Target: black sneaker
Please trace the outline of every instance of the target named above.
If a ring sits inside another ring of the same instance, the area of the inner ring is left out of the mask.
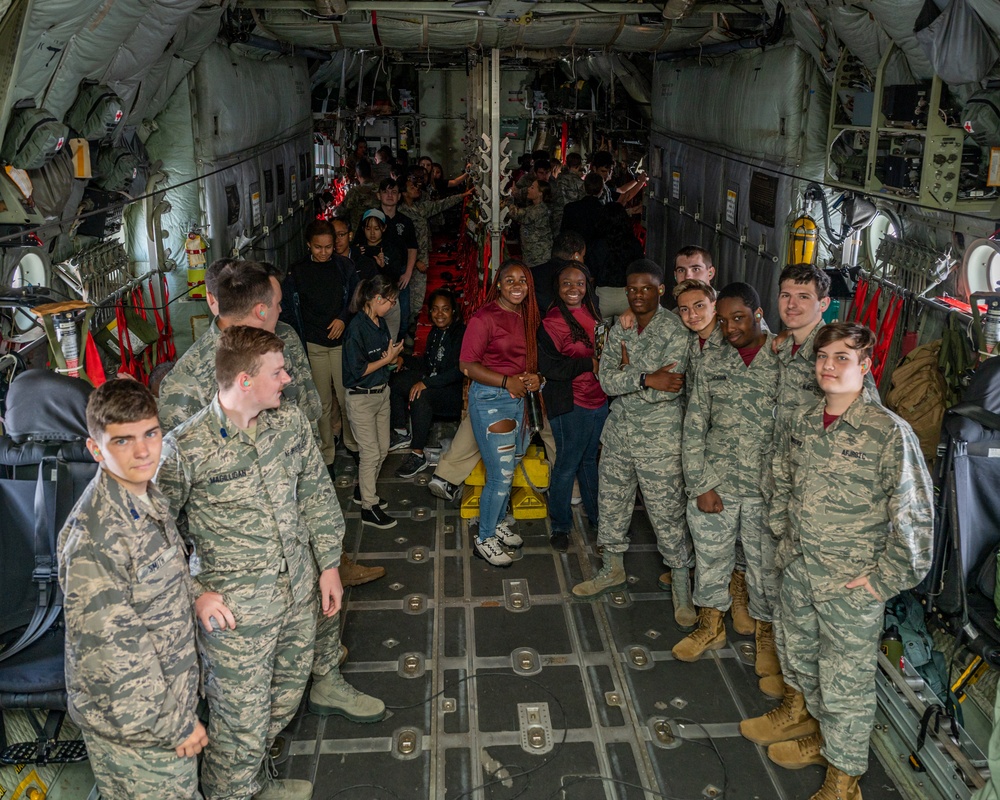
[[[354,490],[352,501],[355,505],[362,506],[363,502],[360,489],[360,485],[356,484]],[[384,507],[386,502],[380,497],[377,502],[377,506]]]
[[[569,533],[561,531],[553,531],[550,536],[550,544],[553,549],[558,552],[563,553],[567,552],[569,547]]]
[[[409,447],[411,443],[411,435],[408,433],[400,433],[394,430],[390,434],[389,452],[405,449]]]
[[[410,478],[416,475],[425,469],[427,465],[427,459],[421,454],[411,453],[399,468],[395,471],[395,475],[400,478]]]
[[[445,480],[435,475],[428,483],[428,487],[433,496],[450,501],[454,501],[459,495],[460,491],[460,487]]]
[[[380,506],[376,505],[369,509],[363,509],[361,514],[362,524],[382,529],[387,529],[397,526],[397,521],[389,516]]]
[[[349,456],[351,457],[354,462],[356,467],[360,465],[360,454],[358,450],[352,450],[348,449],[347,451]]]

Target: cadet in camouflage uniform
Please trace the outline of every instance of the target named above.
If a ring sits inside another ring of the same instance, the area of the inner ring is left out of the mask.
[[[750,285],[734,282],[719,292],[716,308],[719,326],[728,345],[718,350],[718,358],[701,362],[694,379],[683,427],[683,465],[688,497],[687,517],[696,552],[697,564],[694,601],[701,609],[698,629],[672,648],[676,659],[693,662],[709,649],[719,649],[727,643],[723,617],[731,604],[729,587],[735,562],[736,538],[741,537],[746,558],[750,613],[756,621],[757,674],[775,674],[780,668],[773,648],[772,619],[777,587],[773,559],[774,541],[766,527],[764,493],[765,475],[771,459],[778,366],[769,346],[770,336],[763,331],[759,296]]]
[[[356,173],[359,183],[350,188],[341,204],[335,209],[335,216],[348,222],[352,235],[357,232],[365,211],[380,206],[380,201],[378,195],[378,182],[373,181],[372,174],[372,164],[367,160],[357,162]]]
[[[222,330],[233,325],[257,327],[276,333],[285,343],[285,356],[288,372],[292,379],[284,391],[285,398],[299,406],[309,421],[318,439],[318,421],[322,412],[321,399],[311,376],[311,369],[300,339],[292,327],[279,321],[281,289],[276,278],[270,277],[265,267],[255,262],[231,260],[218,273],[214,295],[219,307],[219,315],[209,328],[184,354],[164,378],[160,387],[160,419],[164,430],[169,431],[208,404],[217,390],[214,371],[215,355]]]
[[[564,208],[567,204],[581,199],[585,196],[583,178],[583,161],[579,153],[570,153],[565,160],[565,167],[554,181],[550,181],[552,188],[552,197],[550,205],[551,219],[551,229],[554,237],[560,232]]]
[[[551,197],[550,184],[546,181],[533,181],[526,190],[528,204],[524,209],[514,205],[508,205],[511,219],[520,223],[520,242],[524,262],[531,268],[549,261],[553,239],[550,223],[549,201]]]
[[[780,598],[788,659],[801,684],[808,712],[819,722],[819,732],[799,740],[775,743],[767,750],[772,761],[793,768],[814,764],[829,764],[825,783],[812,800],[862,800],[857,777],[865,772],[876,703],[875,690],[876,654],[882,628],[884,601],[917,584],[929,570],[932,552],[932,486],[915,434],[906,422],[869,398],[862,379],[870,369],[875,335],[858,324],[835,323],[821,328],[813,343],[817,374],[826,398],[796,417],[781,433],[774,462],[774,493],[769,522],[779,540],[776,565],[782,570]]]
[[[400,191],[402,202],[397,206],[397,210],[412,221],[417,239],[417,260],[409,283],[410,293],[410,307],[407,313],[414,316],[419,314],[425,299],[431,237],[428,219],[461,203],[470,192],[452,195],[436,201],[423,199],[424,171],[420,166],[411,170],[405,182],[400,182]]]
[[[199,687],[191,581],[184,548],[165,499],[150,481],[158,463],[162,442],[155,401],[144,385],[127,379],[107,382],[92,393],[87,406],[88,448],[101,466],[72,511],[59,535],[59,579],[65,598],[66,645],[65,658],[69,715],[82,731],[97,784],[104,800],[192,800],[199,798],[196,756],[207,742],[205,729],[196,716]]]
[[[573,595],[589,600],[626,585],[623,561],[637,488],[642,489],[644,503],[656,535],[658,549],[665,564],[671,568],[675,619],[682,626],[694,625],[695,617],[689,589],[689,570],[694,564],[693,551],[685,520],[685,505],[681,465],[681,429],[683,414],[683,375],[688,365],[688,333],[676,316],[658,304],[664,290],[662,269],[652,261],[643,258],[628,266],[626,292],[637,324],[626,330],[617,325],[611,330],[601,356],[598,377],[604,391],[614,400],[601,437],[603,449],[599,464],[598,543],[603,546],[603,568],[595,578],[573,587]]]
[[[176,513],[186,513],[197,592],[198,640],[205,673],[205,690],[210,710],[209,742],[202,759],[201,782],[207,800],[254,797],[258,800],[312,797],[312,786],[306,781],[272,781],[264,760],[276,736],[292,720],[308,680],[316,631],[318,578],[324,614],[331,616],[338,612],[343,591],[338,573],[344,532],[343,517],[307,419],[295,405],[281,405],[281,391],[290,380],[283,367],[283,340],[266,330],[235,325],[222,332],[215,359],[219,391],[210,404],[172,431],[165,440],[157,481]]]

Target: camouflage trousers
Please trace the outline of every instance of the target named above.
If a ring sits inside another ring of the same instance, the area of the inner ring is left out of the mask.
[[[336,669],[338,664],[345,649],[341,642],[341,633],[339,613],[331,617],[327,617],[320,612],[318,616],[314,657],[312,670],[312,674],[317,677],[321,677]]]
[[[199,627],[199,645],[205,676],[205,690],[210,710],[209,743],[202,756],[202,788],[207,800],[240,799],[250,797],[261,787],[257,780],[264,758],[277,735],[289,724],[299,705],[308,680],[313,659],[318,603],[317,593],[311,592],[304,602],[293,601],[287,572],[274,579],[273,575],[254,580],[253,576],[236,578],[223,591],[224,600],[236,618],[236,629],[207,633]]]
[[[776,542],[766,523],[766,507],[762,497],[745,498],[720,495],[724,509],[718,513],[705,513],[698,510],[696,500],[692,497],[687,504],[687,519],[694,545],[697,560],[693,599],[696,606],[726,611],[731,605],[729,586],[732,572],[737,563],[737,542],[741,541],[746,564],[746,574],[750,616],[761,621],[771,621],[778,594],[777,574],[774,561]]]
[[[179,758],[173,749],[146,747],[133,748],[84,731],[89,760],[102,800],[201,800],[202,796],[198,789],[197,757]]]
[[[415,318],[419,315],[425,300],[427,284],[427,274],[414,268],[408,285],[410,289],[410,308],[403,311],[407,314],[407,320]]]
[[[863,587],[852,590],[845,589],[842,597],[820,601],[813,597],[804,559],[800,556],[785,568],[781,576],[780,604],[787,657],[800,683],[809,713],[818,720],[824,740],[823,754],[831,764],[849,775],[862,775],[867,769],[869,742],[876,706],[875,678],[877,667],[877,648],[883,625],[884,604],[878,601]]]
[[[627,537],[633,513],[637,488],[642,490],[643,501],[657,540],[657,548],[666,566],[673,568],[694,567],[694,551],[685,518],[684,487],[679,453],[656,458],[647,455],[635,456],[605,445],[599,463],[598,514],[598,543],[611,553],[624,553],[628,547]]]

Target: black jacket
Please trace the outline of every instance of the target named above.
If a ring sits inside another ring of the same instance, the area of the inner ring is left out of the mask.
[[[593,361],[590,357],[576,358],[567,356],[559,352],[544,326],[540,325],[538,329],[538,358],[539,370],[546,380],[542,393],[545,404],[547,417],[552,418],[572,411],[574,404],[572,381],[575,377],[593,370]]]
[[[465,325],[456,321],[444,330],[433,327],[428,336],[423,362],[423,367],[421,379],[427,387],[443,387],[453,383],[461,384],[464,376],[459,367],[459,360]]]
[[[329,347],[341,346],[343,337],[333,340],[328,338],[328,326],[336,319],[340,319],[346,327],[352,316],[349,310],[350,302],[358,281],[355,267],[350,260],[334,254],[329,262],[318,263],[306,258],[292,266],[283,284],[283,297],[281,319],[294,327],[304,342]]]

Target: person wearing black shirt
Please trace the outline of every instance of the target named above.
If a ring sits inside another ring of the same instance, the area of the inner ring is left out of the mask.
[[[385,215],[380,209],[370,209],[364,213],[360,227],[355,237],[355,264],[359,279],[363,280],[381,275],[398,288],[400,280],[405,272],[406,251],[397,237],[388,235]],[[400,311],[397,303],[386,316],[386,321],[393,339],[397,339],[400,327]]]
[[[408,364],[406,369],[398,370],[390,377],[392,433],[390,437],[390,451],[411,446],[411,453],[395,473],[397,477],[408,478],[417,474],[427,466],[424,450],[434,416],[460,416],[463,402],[462,391],[463,376],[459,368],[459,358],[464,330],[456,298],[452,292],[442,289],[431,293],[428,303],[430,317],[434,326],[429,335],[422,363]],[[406,430],[407,406],[412,424],[412,436],[400,432]]]

